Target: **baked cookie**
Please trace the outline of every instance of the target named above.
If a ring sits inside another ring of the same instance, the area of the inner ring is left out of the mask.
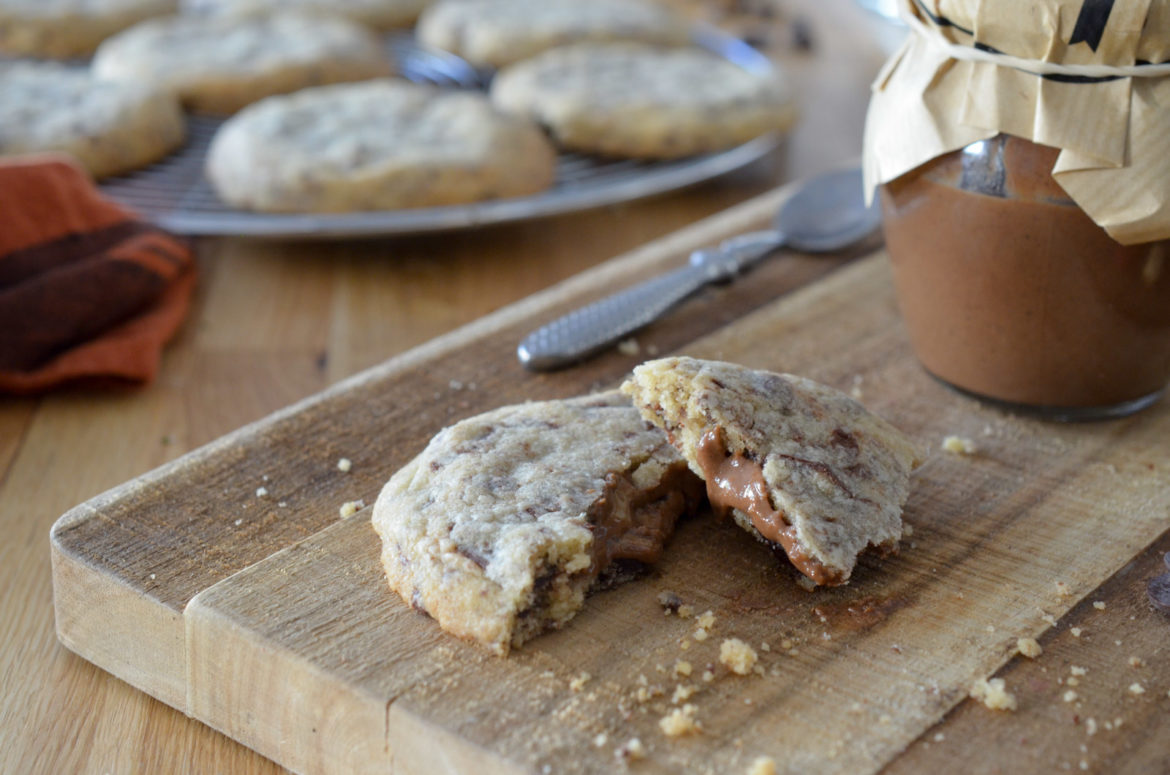
[[[407,27],[415,22],[429,0],[181,0],[183,12],[200,14],[227,15],[252,14],[258,12],[270,13],[291,10],[303,12],[329,14],[343,17],[379,30]]]
[[[229,114],[263,97],[293,91],[312,85],[361,80],[389,74],[390,65],[376,36],[366,28],[344,19],[289,12],[265,16],[234,17],[182,16],[146,21],[101,43],[91,65],[96,76],[107,79],[145,82],[154,87],[173,91],[188,108],[202,113]]]
[[[183,143],[185,131],[184,119],[177,101],[171,94],[158,92],[140,84],[105,81],[92,77],[87,70],[46,62],[0,63],[0,156],[49,151],[63,152],[72,156],[95,178],[124,172],[152,163]]]
[[[499,114],[482,93],[449,91],[397,80],[381,79],[361,83],[314,88],[256,103],[224,123],[213,140],[208,155],[207,174],[222,199],[236,207],[272,212],[335,212],[433,206],[536,193],[551,184],[555,171],[555,152],[539,128],[524,118]]]
[[[738,365],[682,357],[651,361],[638,366],[620,389],[631,397],[645,418],[663,428],[695,472],[706,480],[708,497],[717,512],[730,512],[738,524],[774,549],[783,549],[796,568],[817,584],[836,585],[848,581],[859,553],[870,547],[892,552],[902,535],[901,511],[908,495],[910,471],[921,463],[920,451],[902,433],[841,392],[802,377],[752,370]]]
[[[581,398],[510,406],[459,422],[436,435],[423,452],[389,479],[374,505],[372,522],[383,542],[382,561],[391,586],[410,605],[433,616],[447,632],[477,641],[501,656],[545,630],[562,626],[581,609],[588,591],[607,579],[606,572],[626,562],[653,563],[679,517],[701,503],[703,487],[660,430],[645,423],[626,398],[615,391]]]
[[[476,66],[499,67],[533,56],[550,48],[583,41],[633,40],[662,45],[686,45],[691,37],[686,20],[666,8],[637,0],[444,0],[426,8],[419,20],[416,33],[422,43],[456,54]]]
[[[629,43],[583,44],[556,49],[506,68],[497,74],[490,89],[493,102],[502,109],[532,118],[547,126],[557,143],[570,149],[612,156],[650,158],[672,158],[729,148],[771,131],[787,129],[797,115],[786,82],[779,74],[764,78],[703,50],[678,48],[667,49]]]
[[[0,0],[0,55],[67,59],[89,56],[105,38],[148,18],[174,13],[177,7],[177,0]]]

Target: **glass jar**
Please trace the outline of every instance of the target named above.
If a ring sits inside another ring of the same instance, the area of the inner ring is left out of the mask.
[[[1003,134],[936,158],[880,187],[886,241],[900,306],[915,353],[930,374],[958,390],[1009,408],[1055,419],[1074,420],[1123,416],[1155,403],[1170,380],[1170,240],[1127,246],[1117,243],[1070,199],[1050,175],[1059,150]]]

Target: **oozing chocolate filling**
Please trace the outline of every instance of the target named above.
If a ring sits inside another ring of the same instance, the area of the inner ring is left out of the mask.
[[[722,428],[714,427],[701,436],[697,451],[697,461],[704,474],[708,499],[718,516],[725,518],[733,507],[748,515],[753,526],[767,542],[781,546],[793,565],[802,573],[819,585],[834,585],[842,582],[842,574],[826,566],[810,554],[797,537],[795,527],[790,524],[784,512],[774,507],[770,499],[761,464],[741,453],[732,453],[728,450]]]
[[[639,491],[627,476],[611,473],[606,476],[604,493],[589,509],[589,520],[594,538],[593,543],[592,572],[599,572],[615,561],[634,561],[649,565],[657,561],[679,517],[694,510],[702,496],[702,483],[685,465],[680,464],[666,472],[656,487]]]

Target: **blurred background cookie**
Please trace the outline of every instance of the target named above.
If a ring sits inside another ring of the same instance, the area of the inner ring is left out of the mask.
[[[0,0],[0,54],[11,56],[24,56],[54,58],[77,58],[90,55],[102,40],[145,19],[172,13],[176,10],[177,0]]]
[[[155,161],[180,145],[184,138],[184,120],[178,103],[172,95],[138,83],[106,81],[95,78],[86,70],[53,63],[0,63],[0,156],[57,150],[72,156],[95,178],[128,171]]]
[[[383,79],[364,83],[306,89],[292,95],[267,99],[245,110],[225,123],[213,141],[207,162],[208,175],[222,199],[240,208],[284,212],[335,212],[443,205],[534,193],[552,185],[556,154],[539,128],[524,118],[497,113],[485,96],[476,92],[446,91],[396,80]]]
[[[264,12],[295,11],[336,15],[382,30],[404,27],[413,24],[429,0],[180,0],[183,13],[219,15],[234,15]]]
[[[391,68],[377,36],[366,28],[342,18],[291,13],[242,17],[177,16],[141,23],[103,42],[94,56],[93,69],[96,76],[107,79],[145,82],[156,87],[173,91],[187,107],[200,113],[229,114],[261,98],[314,85],[361,80],[388,74]]]
[[[787,129],[797,117],[791,92],[782,74],[759,75],[697,48],[661,48],[632,43],[584,44],[554,49],[501,70],[492,81],[491,98],[500,109],[531,117],[547,127],[558,144],[573,150],[623,157],[672,158],[728,148],[771,131]]]
[[[689,42],[689,26],[685,19],[666,8],[639,0],[443,0],[425,9],[415,32],[422,43],[454,53],[476,66],[499,67],[534,55],[553,47],[584,41],[632,40],[663,45],[683,45]]]

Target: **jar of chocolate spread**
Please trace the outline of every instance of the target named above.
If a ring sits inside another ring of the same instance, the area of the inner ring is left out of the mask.
[[[1087,216],[1053,180],[1051,172],[1059,151],[1002,133],[941,156],[881,187],[884,232],[900,306],[915,353],[929,373],[960,390],[1041,414],[1072,419],[1121,415],[1146,407],[1160,396],[1170,379],[1170,240],[1121,246]]]
[[[1066,421],[1124,416],[1155,403],[1170,383],[1170,145],[1170,0],[1118,0],[1104,5],[1075,0],[1024,0],[966,3],[955,0],[901,0],[900,13],[913,32],[876,81],[866,126],[865,167],[867,183],[880,200],[893,280],[910,342],[925,370],[952,388],[1010,409]]]

